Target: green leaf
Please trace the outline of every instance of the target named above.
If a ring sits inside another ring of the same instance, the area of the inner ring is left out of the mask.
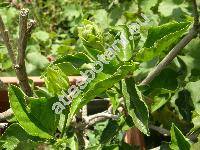
[[[101,145],[96,145],[98,146],[94,146],[86,148],[86,150],[101,150]]]
[[[168,102],[165,97],[163,97],[155,96],[153,99],[153,104],[151,106],[151,113],[155,112],[156,111]]]
[[[191,147],[189,142],[177,127],[176,127],[173,123],[170,131],[171,135],[171,141],[170,148],[173,150],[189,150],[190,148]]]
[[[124,65],[118,68],[114,74],[108,78],[96,83],[96,84],[89,89],[81,95],[80,94],[77,98],[73,99],[70,109],[70,112],[68,118],[67,124],[69,125],[72,118],[75,113],[81,108],[94,98],[105,91],[110,88],[116,83],[125,77],[129,73],[134,71],[136,67],[135,64],[131,64],[133,65]]]
[[[200,146],[200,136],[198,136],[198,142],[193,144],[192,145],[190,150],[198,150]]]
[[[187,22],[177,23],[179,22],[169,22],[171,23],[164,24],[160,26],[155,27],[151,27],[148,31],[148,35],[146,41],[144,45],[144,47],[149,48],[153,47],[157,41],[166,36],[172,33],[174,33],[186,27],[188,27],[189,23]]]
[[[151,8],[157,4],[158,0],[148,0],[150,1],[142,0],[138,0],[139,4],[142,9],[143,12],[147,12],[151,11]]]
[[[119,99],[118,95],[119,97],[119,95],[116,90],[108,90],[106,93],[110,99],[112,106],[112,107],[113,112],[114,114],[120,104]]]
[[[83,27],[79,27],[78,30],[78,35],[86,49],[90,48],[91,49],[96,49],[102,51],[104,50],[104,42],[103,33],[102,31],[95,23],[88,20],[84,20],[83,23]]]
[[[183,0],[179,0],[179,2],[178,0],[179,4],[177,4],[176,5],[175,0],[164,0],[166,1],[162,1],[160,4],[158,10],[160,14],[161,12],[161,15],[165,17],[173,15],[173,12],[178,9],[182,9],[180,10],[185,11],[186,7],[188,7],[187,3]]]
[[[64,10],[65,11],[61,12],[64,20],[66,18],[70,21],[71,21],[75,18],[78,18],[81,14],[81,6],[75,3],[76,4],[72,3],[73,4],[68,3],[64,8]]]
[[[179,111],[183,118],[184,119],[189,122],[191,121],[192,117],[192,111],[194,110],[194,106],[192,101],[190,92],[186,90],[183,90],[178,93],[178,97],[175,101],[175,103],[177,106]]]
[[[47,86],[48,91],[54,95],[58,94],[62,94],[61,93],[62,90],[66,90],[69,86],[69,83],[68,78],[65,74],[65,73],[62,72],[61,69],[56,66],[52,67],[49,67],[47,68],[44,76],[43,77],[45,82],[46,88]]]
[[[9,95],[9,99],[11,107],[16,117],[20,124],[26,132],[33,136],[37,136],[43,138],[52,138],[52,136],[48,132],[49,130],[44,127],[47,127],[42,125],[39,119],[35,116],[35,112],[33,113],[30,112],[30,108],[27,107],[25,101],[25,94],[17,87],[13,85],[12,85],[8,87]],[[46,126],[48,123],[49,122],[46,122]],[[42,112],[38,112],[39,114]],[[45,107],[43,110],[43,112],[45,108],[46,109]]]
[[[68,62],[72,64],[74,67],[79,68],[84,64],[87,63],[91,63],[92,60],[84,53],[81,52],[74,55],[71,55],[69,54],[57,59],[57,60],[53,62],[54,65],[57,64]]]
[[[55,65],[57,66],[61,69],[63,73],[65,73],[66,76],[79,75],[80,73],[79,69],[75,68],[70,62],[62,62],[64,63],[59,63]]]
[[[95,23],[96,23],[101,26],[102,29],[104,29],[108,28],[109,24],[108,19],[108,14],[105,9],[99,9],[95,11],[93,15]]]
[[[132,64],[128,65],[124,65],[118,68],[116,72],[113,75],[106,79],[99,82],[92,87],[85,93],[84,92],[83,98],[81,102],[82,107],[83,106],[89,102],[91,100],[108,89],[110,88],[116,83],[122,79],[128,74],[133,72],[135,69],[135,64]]]
[[[120,34],[120,38],[119,36],[121,42],[119,45],[119,43],[115,45],[119,48],[119,51],[115,50],[118,58],[122,61],[128,61],[132,58],[134,50],[134,45],[135,47],[133,37],[132,38],[131,40],[131,36],[133,36],[129,31],[129,28],[127,26],[123,25],[122,25],[117,28],[117,29]]]
[[[141,61],[148,61],[154,58],[155,57],[159,56],[170,49],[173,45],[174,44],[181,38],[184,33],[188,30],[190,23],[186,22],[180,23],[175,22],[171,22],[157,27],[152,27],[149,29],[147,39],[144,45],[144,48],[142,49],[137,53],[136,60]]]
[[[39,40],[43,42],[46,42],[49,38],[49,33],[48,33],[44,31],[36,31],[38,32],[34,32],[32,35],[32,37],[37,38],[35,39]]]
[[[126,78],[122,83],[122,92],[124,96],[125,100],[125,104],[128,111],[128,114],[131,116],[135,126],[142,132],[147,135],[149,134],[148,125],[148,121],[149,115],[147,106],[143,100],[141,92],[139,90],[135,84],[134,78],[132,77],[130,78]]]
[[[200,108],[200,92],[199,94],[200,86],[200,80],[195,82],[190,82],[186,85],[185,89],[186,89],[190,92],[193,103],[194,106],[196,110],[199,110]]]
[[[32,148],[33,149],[36,147],[37,143],[33,141],[35,141],[38,139],[35,137],[30,135],[26,132],[24,130],[18,123],[13,123],[15,124],[10,125],[6,130],[2,137],[0,139],[2,142],[2,148],[4,148],[8,150],[15,150],[19,145],[19,144],[23,142],[24,145],[28,144],[30,149]]]
[[[118,144],[113,144],[111,145],[106,145],[102,147],[102,150],[120,150],[120,148]]]
[[[106,127],[103,131],[100,138],[100,143],[103,144],[109,143],[113,138],[119,131],[123,123],[124,122],[120,122],[116,120],[109,120],[109,121]]]
[[[160,88],[164,89],[171,90],[173,91],[177,89],[178,85],[178,79],[177,81],[178,74],[177,72],[169,68],[167,68],[163,70],[159,75],[155,77],[151,83],[148,85],[152,88],[157,89],[162,89]]]
[[[25,141],[21,142],[20,142],[16,148],[15,150],[23,150],[21,149],[28,150],[33,150],[33,149],[38,147],[40,143],[34,143],[31,141],[23,142]]]
[[[48,98],[41,97],[43,98],[29,98],[29,103],[28,105],[30,109],[31,113],[40,123],[44,128],[45,126],[45,131],[52,135],[54,134],[57,128],[58,122],[58,117],[52,109],[52,105],[57,101],[59,100],[55,97],[46,99]]]

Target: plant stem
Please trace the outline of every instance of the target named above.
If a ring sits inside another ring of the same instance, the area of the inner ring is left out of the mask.
[[[150,83],[165,67],[171,63],[171,62],[185,46],[193,39],[197,36],[198,32],[195,28],[192,28],[188,34],[175,46],[161,62],[156,66],[154,70],[150,72],[146,78],[139,84],[142,85],[146,85]]]
[[[15,54],[14,54],[12,46],[10,40],[9,36],[8,31],[5,27],[4,23],[0,14],[0,31],[5,45],[8,51],[8,54],[12,62],[13,66],[17,65],[16,64],[16,61]]]
[[[140,84],[141,85],[147,85],[162,71],[165,67],[171,63],[171,62],[185,46],[189,44],[192,39],[197,38],[195,37],[199,34],[200,30],[199,19],[199,15],[196,0],[192,0],[193,7],[194,13],[194,23],[193,27],[187,35],[175,46],[161,62],[156,66],[154,70],[150,72],[147,76]]]
[[[11,108],[1,113],[0,114],[0,121],[5,120],[9,118],[13,115],[13,112]]]
[[[27,45],[28,38],[30,37],[32,31],[36,24],[37,23],[33,20],[31,20],[28,24],[28,10],[24,9],[22,9],[20,13],[19,20],[19,31],[18,52],[17,61],[16,59],[11,42],[9,37],[8,30],[6,29],[2,18],[0,14],[0,32],[2,36],[4,42],[8,51],[8,54],[11,60],[16,73],[16,75],[19,81],[19,83],[22,89],[27,96],[32,96],[33,94],[30,86],[28,80],[28,76],[26,72],[25,59],[25,52]],[[11,108],[6,111],[2,113],[0,113],[0,120],[5,120],[13,115],[13,112]]]

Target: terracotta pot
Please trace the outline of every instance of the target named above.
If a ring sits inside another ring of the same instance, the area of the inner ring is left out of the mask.
[[[133,146],[140,146],[141,150],[145,150],[144,136],[143,135],[137,128],[134,128],[130,129],[126,132],[124,140],[125,142]]]
[[[16,77],[0,77],[0,79],[5,85],[5,87],[4,88],[0,90],[0,112],[2,112],[8,109],[9,107],[8,94],[7,89],[7,85],[12,84],[18,85],[18,81]],[[141,132],[136,128],[132,128],[126,132],[124,139],[125,142],[133,146],[137,145],[141,147],[142,150],[144,150],[145,149],[144,138]],[[100,112],[108,108],[109,104],[109,102],[104,100],[105,101],[93,101],[87,105],[89,110],[88,109],[89,114]],[[40,86],[44,85],[44,83],[43,79],[40,79],[40,77],[29,77],[30,80],[31,78],[36,86]],[[76,83],[76,81],[80,81],[85,79],[84,78],[80,76],[71,76],[70,75],[69,80],[72,85]]]

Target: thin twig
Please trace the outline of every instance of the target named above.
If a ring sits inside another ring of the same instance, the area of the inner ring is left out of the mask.
[[[193,39],[197,36],[198,32],[196,29],[197,28],[192,28],[188,34],[175,46],[161,62],[156,66],[154,70],[150,72],[146,78],[139,84],[142,85],[146,85],[150,83],[165,67],[171,63],[171,62],[185,46]]]
[[[32,96],[32,91],[28,81],[28,76],[26,72],[25,59],[25,52],[27,45],[28,38],[30,37],[31,33],[31,32],[35,26],[36,22],[34,20],[30,20],[28,24],[28,10],[24,9],[22,9],[20,13],[19,22],[19,31],[18,52],[17,61],[12,47],[9,36],[8,31],[5,27],[4,23],[1,16],[0,17],[0,31],[4,42],[8,51],[8,54],[11,60],[15,70],[17,78],[18,78],[19,82],[20,85],[22,89],[27,96]],[[6,111],[1,113],[0,114],[0,120],[5,120],[13,115],[13,112],[11,108]]]
[[[9,118],[13,115],[13,112],[11,108],[9,109],[4,112],[0,113],[0,121],[3,121]]]
[[[11,44],[9,36],[8,31],[5,27],[4,23],[0,14],[0,31],[4,42],[8,51],[8,54],[12,62],[13,66],[17,65],[16,64],[16,60],[14,52]]]
[[[92,125],[98,122],[103,121],[109,119],[116,119],[120,118],[116,115],[111,114],[107,112],[101,112],[103,113],[99,113],[89,116],[85,119],[86,121],[87,127]]]
[[[86,116],[87,118],[87,105],[86,105],[84,106],[83,106],[82,110],[81,114],[82,112],[81,116],[83,120]]]
[[[18,46],[18,50],[17,65],[22,66],[24,64],[25,52],[27,40],[27,36],[26,35],[27,29],[28,15],[29,11],[26,9],[22,9],[20,13],[19,20],[19,35]]]
[[[149,124],[149,128],[156,131],[165,136],[170,136],[170,131],[168,131],[168,130],[161,127],[156,126],[151,124]]]
[[[19,22],[19,39],[18,50],[17,63],[15,67],[16,73],[19,80],[19,85],[20,83],[21,87],[26,94],[28,96],[32,96],[32,91],[28,81],[28,76],[26,72],[25,59],[25,52],[27,44],[28,37],[27,36],[27,30],[28,12],[30,12],[26,9],[22,9],[20,13]]]
[[[0,123],[0,129],[5,129],[7,127],[8,123]]]
[[[147,85],[162,71],[165,67],[171,63],[171,62],[185,46],[189,44],[192,39],[196,38],[196,37],[200,31],[199,18],[199,16],[197,6],[196,0],[192,0],[193,4],[194,14],[194,25],[193,27],[187,35],[175,46],[161,62],[156,66],[154,70],[150,72],[147,76],[140,84],[141,85]]]
[[[192,141],[193,141],[197,140],[200,133],[200,128],[198,128],[198,129],[194,131],[188,135],[186,137]]]

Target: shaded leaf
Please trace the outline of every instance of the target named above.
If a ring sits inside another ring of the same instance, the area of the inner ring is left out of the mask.
[[[10,150],[15,150],[20,143],[23,142],[25,142],[22,144],[28,144],[30,148],[34,149],[33,148],[38,144],[36,142],[32,142],[38,139],[37,138],[30,135],[26,132],[23,129],[19,124],[15,123],[11,125],[6,129],[6,130],[2,137],[0,139],[2,142],[2,148],[4,148]]]
[[[192,118],[192,112],[194,109],[194,108],[191,97],[190,92],[186,91],[188,90],[182,90],[184,91],[180,91],[178,94],[178,98],[175,100],[175,104],[176,104],[178,108],[180,113],[186,121],[190,122]]]
[[[119,121],[115,120],[109,120],[109,121],[106,127],[103,131],[100,138],[100,143],[103,144],[109,143],[113,138],[119,131],[121,127],[123,124],[123,122],[120,123]]]
[[[185,90],[186,89],[190,92],[193,103],[194,106],[196,110],[199,110],[200,108],[200,92],[199,94],[200,86],[200,80],[195,82],[190,82],[185,86]]]
[[[53,135],[55,132],[57,128],[58,122],[58,117],[52,109],[52,105],[57,101],[59,100],[55,97],[46,99],[48,98],[41,97],[43,98],[29,98],[29,105],[28,105],[30,109],[32,115],[36,118],[49,134]]]

